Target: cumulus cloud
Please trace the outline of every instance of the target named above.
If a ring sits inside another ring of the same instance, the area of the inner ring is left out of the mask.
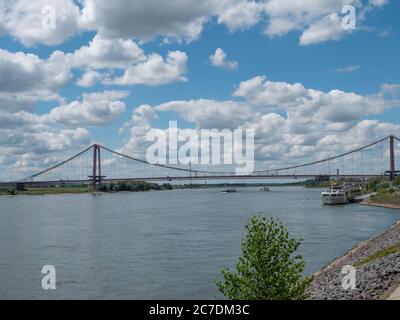
[[[143,51],[136,43],[131,40],[115,39],[107,39],[97,35],[88,43],[90,44],[83,46],[72,54],[67,55],[68,62],[73,66],[78,67],[83,67],[95,69],[114,68],[124,68],[128,66],[145,60],[145,56]]]
[[[0,163],[1,179],[3,180],[24,178],[28,175],[60,160],[60,152],[75,152],[81,148],[90,144],[91,140],[89,131],[83,128],[67,129],[60,130],[48,124],[45,117],[22,111],[14,113],[0,111]]]
[[[341,39],[345,34],[351,32],[350,29],[344,29],[341,24],[343,19],[336,13],[326,15],[319,20],[309,26],[302,34],[300,38],[300,44],[303,45],[317,44],[318,43],[330,40],[336,41]]]
[[[269,81],[264,77],[255,77],[255,78],[242,82],[233,95],[244,98],[249,102],[257,106],[273,108],[281,108],[288,111],[301,118],[316,118],[333,122],[352,122],[366,115],[382,113],[389,108],[399,105],[400,100],[396,99],[387,100],[381,97],[388,91],[384,87],[378,94],[362,96],[355,93],[336,90],[332,90],[328,92],[312,89],[307,89],[300,83],[293,84],[282,82],[277,82]]]
[[[184,119],[190,122],[196,123],[199,128],[211,129],[214,128],[236,128],[253,117],[251,109],[246,105],[233,101],[221,101],[202,99],[197,100],[181,101],[173,101],[158,105],[154,107],[155,110],[165,112],[174,112],[179,114]]]
[[[145,61],[141,63],[129,66],[121,77],[117,77],[113,79],[109,79],[104,81],[105,84],[127,85],[138,84],[142,84],[154,86],[180,81],[185,81],[188,79],[184,75],[187,71],[187,62],[188,58],[185,52],[178,51],[170,51],[165,60],[158,54],[150,54]]]
[[[80,15],[79,7],[71,0],[37,0],[33,1],[27,0],[0,0],[0,18],[1,16],[1,7],[3,7],[3,28],[22,43],[27,46],[33,46],[38,44],[53,45],[61,44],[66,40],[79,32],[78,20]],[[46,18],[49,11],[44,10],[44,8],[54,8],[56,28],[44,28],[42,23]]]
[[[262,9],[262,3],[251,0],[206,0],[202,1],[190,0],[180,0],[168,2],[157,0],[140,0],[134,1],[120,0],[118,5],[106,0],[85,0],[81,16],[79,22],[82,29],[95,30],[106,37],[121,38],[135,38],[146,41],[158,36],[162,36],[171,39],[190,41],[197,39],[200,35],[206,22],[210,21],[213,17],[217,17],[218,23],[226,25],[231,31],[247,28],[256,24],[259,20]]]
[[[203,24],[207,18],[212,7],[212,1],[181,0],[169,2],[154,0],[139,1],[121,0],[117,5],[113,2],[102,0],[85,0],[80,21],[81,27],[98,31],[104,36],[118,38],[138,38],[144,40],[148,40],[157,35],[161,35],[169,37],[182,38],[189,40],[197,38],[202,30]]]
[[[227,59],[227,55],[221,48],[217,48],[214,54],[209,57],[210,62],[215,66],[218,67],[231,71],[237,70],[238,68],[238,62],[234,61],[228,61]]]
[[[27,163],[39,154],[53,153],[54,146],[37,140],[39,136],[50,141],[55,141],[65,138],[65,143],[60,143],[60,150],[68,150],[73,148],[68,141],[77,146],[81,146],[80,141],[88,141],[89,131],[78,126],[97,126],[111,123],[120,116],[127,109],[123,99],[127,97],[129,93],[124,91],[107,91],[96,93],[83,94],[82,98],[68,103],[59,94],[60,89],[69,83],[72,78],[71,69],[84,70],[81,78],[77,80],[76,84],[83,87],[89,87],[99,82],[108,83],[156,85],[187,80],[183,75],[186,71],[187,55],[178,51],[170,52],[165,59],[157,54],[145,55],[140,47],[133,40],[107,39],[96,36],[89,44],[71,53],[56,51],[47,59],[40,58],[36,55],[22,52],[10,52],[0,48],[0,108],[3,139],[1,143],[4,154],[15,154],[26,151],[25,155],[30,154],[19,167],[29,168]],[[46,114],[40,116],[32,113],[39,102],[58,101],[59,105]],[[30,152],[25,146],[30,141],[38,145]],[[80,135],[74,140],[70,137],[72,133],[81,133],[85,130],[86,135]],[[114,74],[115,70],[123,70],[123,76],[117,78]],[[60,130],[60,126],[74,127],[76,129]],[[19,134],[20,130],[26,134]],[[77,139],[84,136],[87,138]]]
[[[170,51],[165,58],[157,53],[146,55],[140,47],[133,40],[111,39],[107,39],[97,35],[88,44],[71,53],[65,53],[57,51],[62,64],[75,69],[84,70],[83,74],[76,84],[83,87],[90,87],[99,82],[108,85],[128,85],[139,84],[153,86],[163,85],[180,81],[186,81],[185,73],[187,72],[187,66],[188,58],[186,53],[181,51]],[[121,76],[120,74],[121,69],[123,71]]]
[[[366,12],[378,7],[382,6],[388,2],[383,0],[372,1],[366,4],[359,0],[310,0],[306,1],[296,0],[270,0],[265,3],[265,14],[269,17],[265,32],[270,37],[282,36],[292,31],[296,31],[301,32],[300,41],[300,45],[310,45],[332,40],[336,41],[353,32],[354,30],[342,28],[342,23],[343,17],[342,10],[344,6],[351,5],[355,7],[357,11],[357,25],[362,24],[366,17]]]
[[[258,76],[246,81],[241,82],[234,93],[234,96],[244,98],[248,101],[256,105],[279,107],[287,106],[288,105],[295,106],[302,102],[306,98],[309,93],[311,97],[315,94],[313,91],[308,92],[302,84],[298,83],[293,84],[284,82],[267,81],[266,77],[262,76]]]
[[[81,87],[87,87],[85,88],[91,87],[104,78],[104,75],[101,73],[93,70],[89,70],[85,72],[84,73],[80,79],[76,82],[77,85]]]
[[[152,106],[148,105],[141,105],[133,110],[131,119],[127,122],[124,125],[121,129],[121,133],[125,130],[129,130],[130,136],[129,140],[123,147],[121,151],[128,154],[142,158],[150,144],[150,143],[146,138],[147,134],[153,129],[151,126],[151,122],[158,119],[156,112]]]
[[[260,21],[263,10],[263,2],[251,1],[243,1],[219,0],[218,23],[223,24],[227,26],[231,32],[238,30],[246,29],[255,25]]]
[[[0,36],[6,33],[5,19],[6,13],[5,4],[3,0],[1,0],[0,3]]]
[[[64,125],[75,126],[82,125],[86,126],[101,125],[107,124],[113,121],[121,115],[126,109],[126,104],[120,100],[127,97],[129,93],[125,91],[104,91],[104,92],[85,94],[84,93],[81,101],[74,101],[70,103],[53,108],[46,117],[50,120]]]
[[[12,53],[6,50],[0,49],[0,109],[7,110],[20,110],[32,108],[36,102],[42,100],[47,101],[61,99],[58,95],[58,90],[70,80],[71,76],[69,68],[58,61],[60,56],[56,53],[47,60],[43,60],[33,54],[26,54],[22,52]]]

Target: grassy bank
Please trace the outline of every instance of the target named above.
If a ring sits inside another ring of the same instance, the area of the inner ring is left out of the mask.
[[[92,191],[89,187],[50,187],[48,188],[26,188],[23,190],[7,189],[9,190],[0,190],[0,196],[9,195],[9,196],[24,195],[37,195],[60,194],[70,194],[87,193]]]
[[[394,205],[398,205],[400,208],[400,191],[396,191],[390,192],[391,191],[387,192],[383,192],[377,193],[377,194],[370,197],[369,202],[379,203],[383,204],[382,203]]]
[[[358,268],[362,266],[381,259],[395,253],[399,253],[400,251],[400,242],[396,244],[388,247],[384,249],[380,250],[358,262],[353,266],[357,268]]]
[[[370,188],[376,193],[367,200],[362,203],[368,205],[373,205],[383,207],[400,209],[400,176],[393,182],[377,179],[373,179],[371,183],[372,187]]]

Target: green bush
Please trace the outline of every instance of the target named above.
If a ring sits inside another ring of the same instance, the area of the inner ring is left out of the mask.
[[[125,191],[138,192],[154,190],[162,190],[165,185],[161,186],[159,184],[153,183],[149,183],[145,181],[121,181],[116,183],[112,182],[108,184],[104,184],[99,187],[99,191],[106,192],[118,192]],[[168,185],[170,186],[168,186],[164,188],[172,189],[172,186]]]
[[[311,278],[302,278],[302,274],[305,264],[301,256],[295,254],[301,243],[301,240],[291,238],[286,227],[279,222],[271,218],[269,219],[260,216],[252,217],[250,224],[246,226],[246,232],[245,237],[242,243],[242,255],[239,259],[236,266],[236,272],[232,272],[227,269],[222,271],[223,280],[216,283],[219,289],[228,299],[235,300],[295,300],[307,298],[305,292],[311,281]]]
[[[165,190],[172,190],[173,188],[171,184],[169,183],[164,183],[163,185],[162,183],[162,188]]]
[[[387,182],[383,182],[379,184],[378,187],[380,189],[386,189],[390,188],[390,183]]]
[[[370,190],[376,192],[378,191],[379,185],[385,181],[381,178],[373,178],[368,181],[368,190]]]

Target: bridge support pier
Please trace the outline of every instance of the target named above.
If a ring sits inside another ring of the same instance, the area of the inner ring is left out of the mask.
[[[98,185],[101,185],[102,180],[101,165],[101,154],[100,152],[101,148],[100,146],[95,144],[94,146],[93,144],[93,169],[92,176],[88,177],[91,179],[92,183],[92,187],[93,191],[97,190]]]
[[[395,144],[394,142],[395,138],[392,134],[390,137],[390,180],[394,181],[396,173],[395,162]]]

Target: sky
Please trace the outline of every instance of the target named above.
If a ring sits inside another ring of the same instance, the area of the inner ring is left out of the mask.
[[[179,128],[218,129],[250,128],[255,130],[255,156],[257,169],[304,162],[310,159],[320,159],[347,151],[392,134],[400,136],[400,75],[399,71],[400,36],[400,2],[392,0],[203,0],[134,0],[37,0],[0,0],[0,181],[24,177],[59,161],[95,143],[144,159],[149,143],[145,137],[151,129],[166,130],[170,121],[178,121]],[[342,8],[347,5],[356,9],[356,29],[344,28]]]

